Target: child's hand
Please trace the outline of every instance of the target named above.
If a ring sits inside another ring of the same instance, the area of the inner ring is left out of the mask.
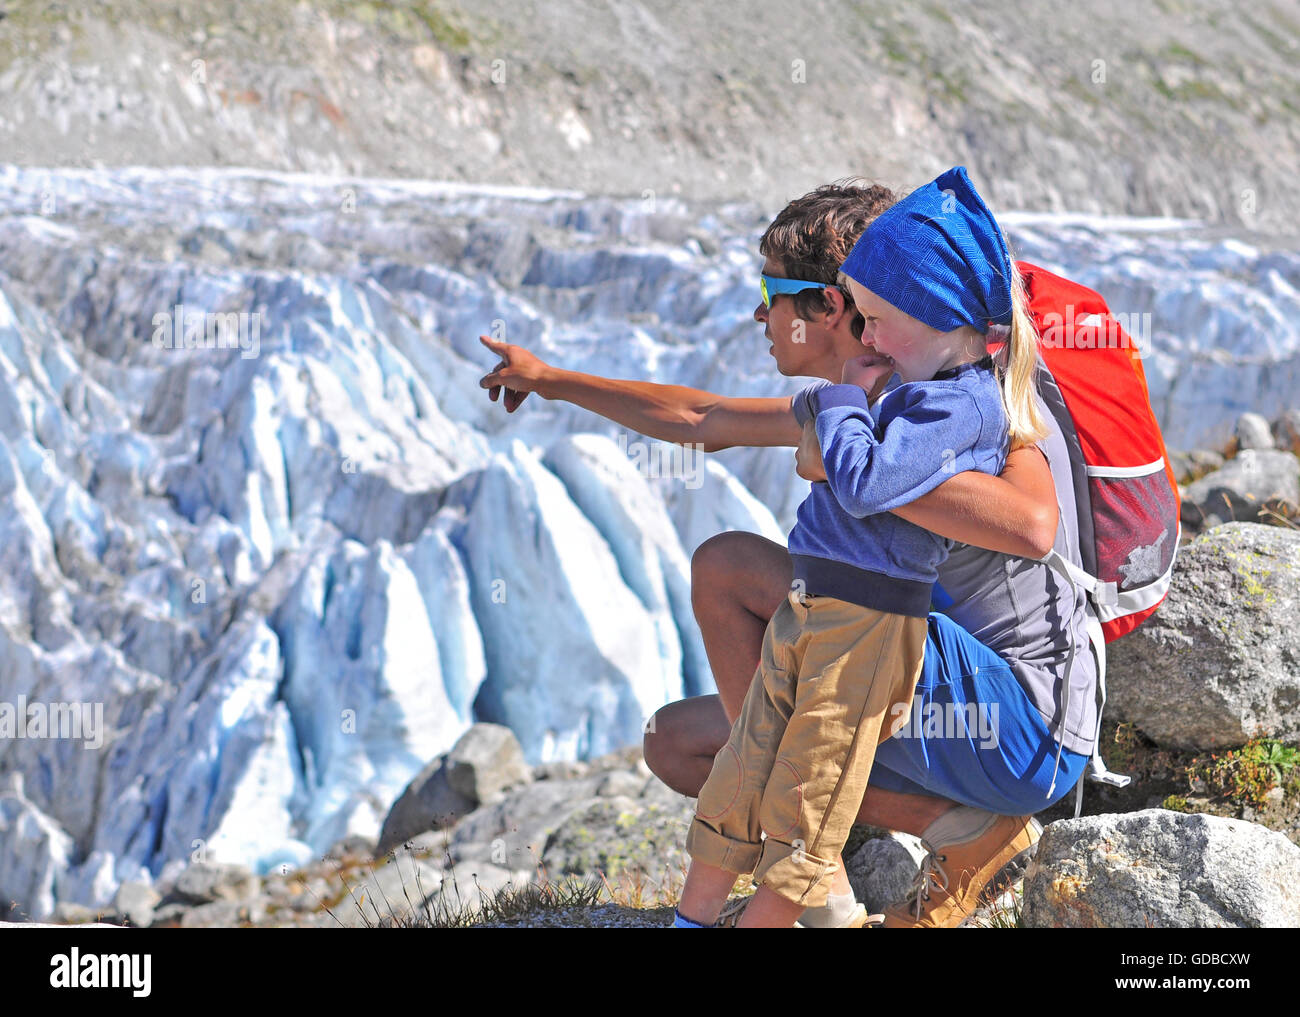
[[[813,420],[804,424],[800,443],[796,452],[796,473],[802,478],[811,482],[827,481],[819,441]]]
[[[867,392],[869,400],[876,398],[885,384],[895,371],[893,361],[876,353],[868,353],[853,358],[844,363],[842,370],[842,383],[858,385]]]

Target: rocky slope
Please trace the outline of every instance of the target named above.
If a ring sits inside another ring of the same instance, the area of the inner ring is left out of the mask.
[[[1018,0],[1000,5],[776,0],[697,5],[619,0],[555,4],[513,0],[363,2],[262,0],[107,0],[85,4],[6,0],[0,25],[0,160],[28,165],[214,165],[551,186],[642,197],[757,198],[771,207],[827,179],[864,173],[895,186],[915,186],[955,162],[968,164],[998,207],[1182,216],[1292,234],[1300,203],[1290,178],[1300,159],[1300,20],[1292,4],[1273,0],[1244,9],[1229,0],[1090,1],[1081,5]]]

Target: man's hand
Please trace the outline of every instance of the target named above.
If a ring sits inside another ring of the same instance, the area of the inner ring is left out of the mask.
[[[796,472],[802,478],[811,482],[827,481],[819,441],[813,420],[809,420],[803,427],[800,443],[796,451]]]
[[[875,399],[896,370],[892,360],[877,353],[868,353],[853,358],[845,362],[842,369],[842,383],[857,385],[867,391],[869,400]]]
[[[489,400],[496,401],[502,388],[505,392],[504,404],[507,412],[514,412],[522,403],[529,392],[538,391],[545,380],[549,365],[521,347],[503,342],[480,334],[479,339],[484,345],[502,358],[493,371],[480,380],[480,387],[489,389]]]

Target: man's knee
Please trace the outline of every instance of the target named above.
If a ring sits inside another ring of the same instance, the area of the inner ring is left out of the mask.
[[[682,700],[662,706],[648,721],[643,737],[643,755],[648,767],[664,784],[681,794],[692,797],[697,795],[716,753],[726,742],[730,732],[730,726],[718,695],[709,695]]]
[[[779,757],[773,766],[759,804],[759,824],[768,837],[784,841],[800,838],[804,816],[804,780],[794,765],[783,757]]]
[[[706,589],[711,593],[715,590],[728,590],[734,588],[734,573],[739,562],[736,531],[727,531],[709,538],[697,547],[691,558],[691,585],[693,597]]]
[[[674,704],[669,704],[654,713],[646,723],[643,735],[643,756],[648,769],[666,783],[670,783],[665,776],[674,757],[680,754],[680,750],[673,744],[673,732],[670,709]]]
[[[773,609],[789,588],[793,570],[788,549],[757,534],[744,531],[727,531],[706,539],[695,551],[691,561],[691,583],[693,604],[698,612],[702,604],[715,604],[723,600],[745,605],[746,598],[773,602]],[[770,610],[762,616],[770,616]]]

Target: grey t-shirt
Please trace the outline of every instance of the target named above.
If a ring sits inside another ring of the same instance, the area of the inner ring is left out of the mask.
[[[1061,730],[1062,685],[1071,646],[1075,649],[1070,675],[1069,715],[1064,726],[1064,748],[1091,755],[1097,734],[1096,667],[1087,636],[1083,594],[1044,563],[957,543],[940,568],[938,583],[953,603],[941,610],[1006,661],[1054,736]],[[1077,512],[1070,460],[1066,441],[1052,416],[1040,399],[1039,407],[1051,434],[1039,444],[1047,459],[1053,476],[1060,516],[1054,549],[1073,564],[1080,564]],[[817,381],[792,397],[792,409],[801,425],[811,417],[807,394],[831,383]]]

